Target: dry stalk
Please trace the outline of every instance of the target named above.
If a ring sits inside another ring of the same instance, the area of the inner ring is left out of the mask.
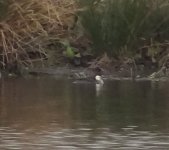
[[[44,50],[45,44],[50,38],[54,38],[59,39],[65,37],[68,33],[68,29],[64,26],[69,26],[69,22],[66,21],[73,15],[76,10],[76,5],[74,0],[40,0],[42,1],[36,0],[9,0],[9,6],[7,16],[4,20],[0,22],[0,62],[4,68],[7,64],[17,63],[30,64],[34,61],[39,59],[43,61],[44,57],[48,57],[45,48]],[[28,54],[31,52],[40,53],[39,58],[33,58]]]

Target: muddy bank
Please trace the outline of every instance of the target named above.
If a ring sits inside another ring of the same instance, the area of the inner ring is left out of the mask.
[[[34,76],[52,76],[56,78],[66,78],[76,80],[90,79],[94,79],[95,75],[99,73],[103,78],[105,80],[126,80],[145,81],[169,81],[169,76],[165,75],[161,70],[156,72],[151,73],[147,75],[146,71],[145,73],[141,75],[137,74],[134,78],[132,75],[132,70],[127,70],[125,75],[124,72],[110,70],[106,70],[102,69],[103,70],[99,71],[96,69],[87,68],[79,67],[81,68],[65,67],[59,67],[57,68],[40,68],[36,69],[36,68],[27,70],[27,74]]]
[[[86,61],[86,67],[85,67],[81,64],[77,64],[73,61],[73,62],[68,59],[69,58],[64,58],[68,61],[66,61],[59,66],[55,65],[51,67],[52,66],[47,65],[47,67],[43,67],[43,68],[37,64],[35,65],[38,67],[33,66],[31,67],[19,66],[17,65],[9,69],[6,69],[2,76],[4,77],[19,76],[53,76],[56,78],[66,78],[76,80],[91,79],[95,79],[96,74],[97,75],[101,75],[105,80],[132,80],[141,81],[145,80],[156,81],[168,81],[169,79],[169,65],[168,61],[160,68],[156,66],[151,62],[146,64],[138,62],[139,59],[134,59],[129,58],[117,59],[109,58],[107,54],[104,54],[102,57],[94,58],[90,61]],[[81,57],[78,59],[81,63],[83,57]],[[74,60],[78,60],[74,58],[73,60]]]

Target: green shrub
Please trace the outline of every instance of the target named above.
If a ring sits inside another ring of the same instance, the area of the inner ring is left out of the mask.
[[[119,55],[123,50],[127,50],[127,53],[135,54],[137,49],[143,46],[143,40],[146,41],[154,40],[158,42],[162,40],[167,40],[169,37],[169,0],[86,0],[84,4],[84,0],[79,0],[79,3],[84,9],[78,13],[82,21],[82,25],[89,34],[93,42],[94,52],[98,54],[105,52],[113,56]]]

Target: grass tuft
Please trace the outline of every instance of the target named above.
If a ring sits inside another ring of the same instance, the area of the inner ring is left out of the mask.
[[[93,41],[94,51],[96,54],[107,52],[109,55],[116,56],[120,55],[122,52],[127,51],[128,54],[131,55],[135,54],[139,48],[143,46],[146,42],[150,43],[149,41],[163,42],[169,39],[169,0],[91,0],[87,0],[84,2],[83,0],[79,0],[80,7],[85,8],[79,14],[80,18],[81,16],[82,23],[86,31],[89,33],[92,40]]]

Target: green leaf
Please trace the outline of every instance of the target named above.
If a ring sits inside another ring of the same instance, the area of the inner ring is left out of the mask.
[[[71,58],[73,58],[75,56],[74,52],[72,48],[68,46],[66,50],[66,57]]]

